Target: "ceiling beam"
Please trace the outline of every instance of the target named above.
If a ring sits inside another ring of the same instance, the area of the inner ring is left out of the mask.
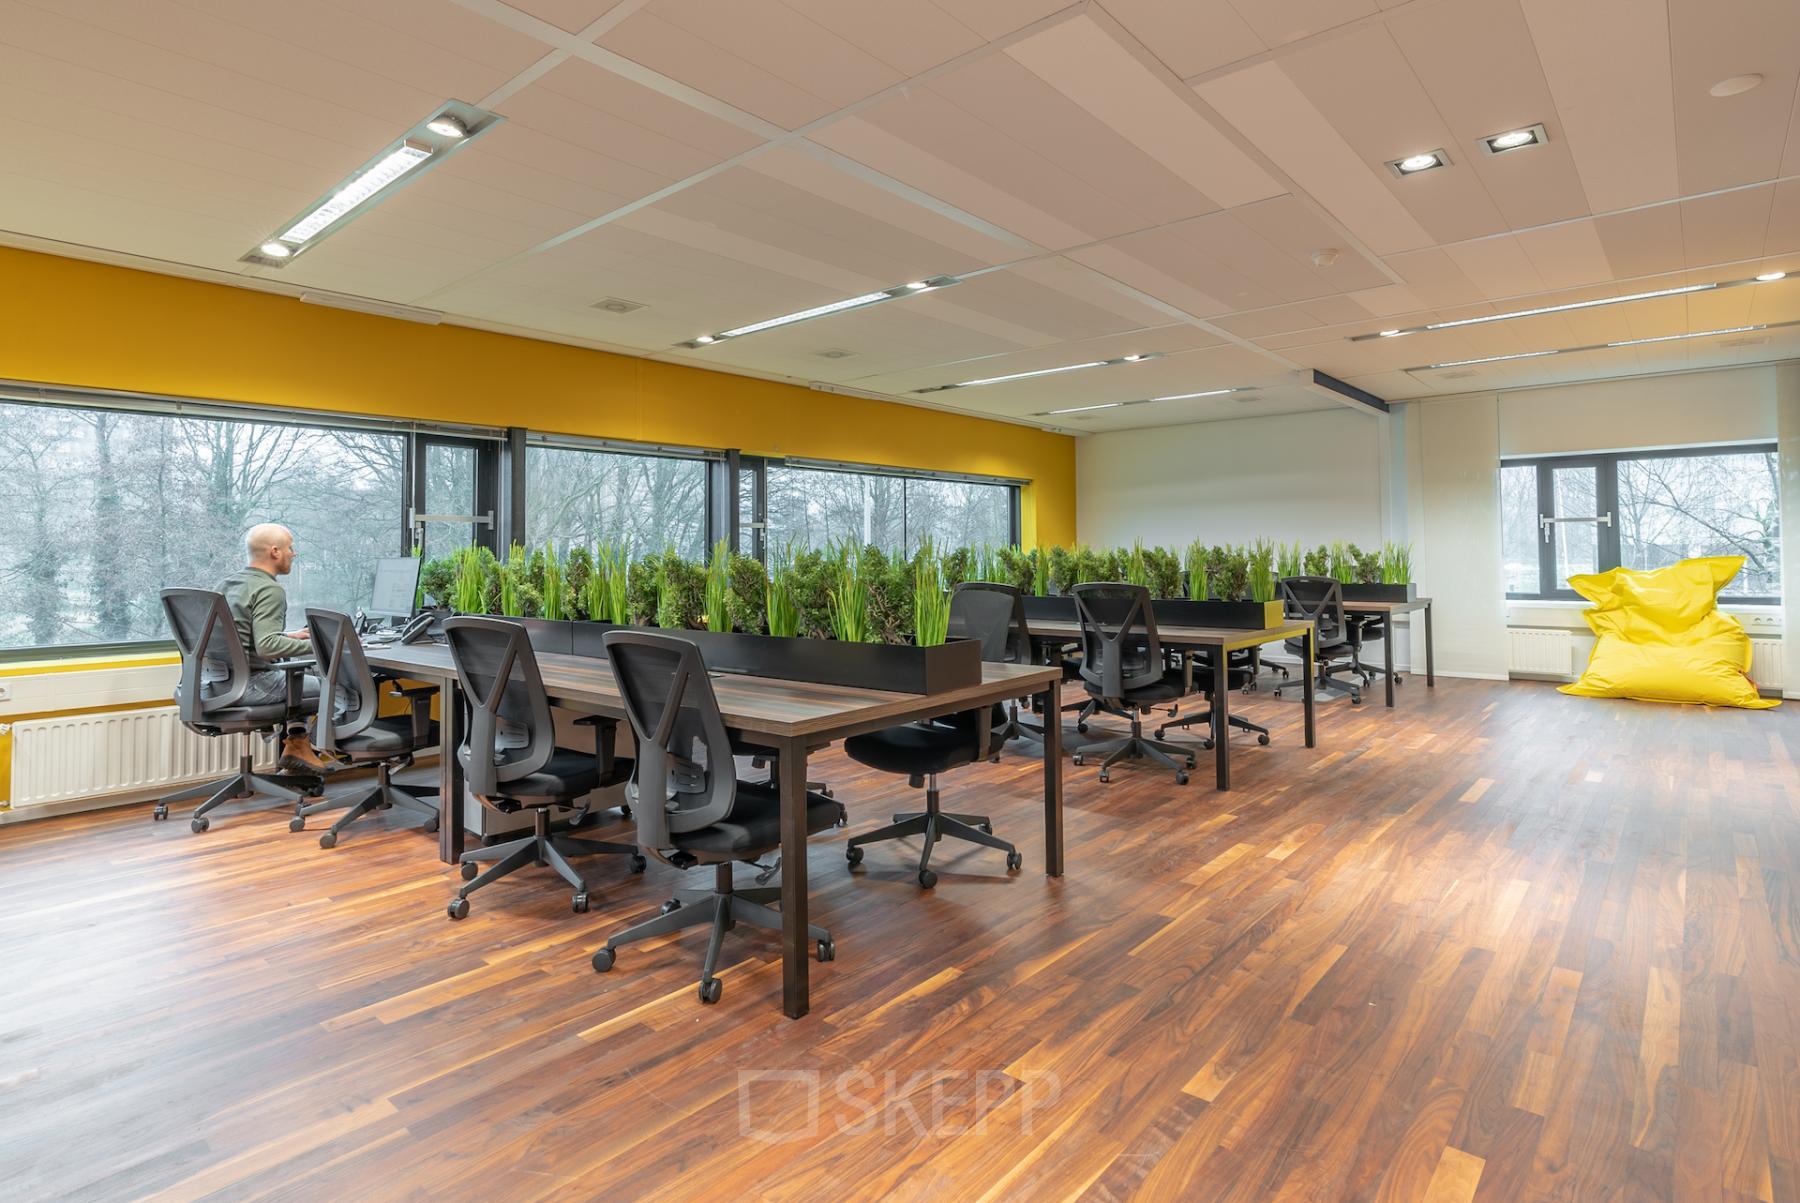
[[[1328,397],[1354,410],[1384,414],[1390,411],[1389,403],[1376,395],[1314,368],[1301,380],[1304,386],[1315,392]]]

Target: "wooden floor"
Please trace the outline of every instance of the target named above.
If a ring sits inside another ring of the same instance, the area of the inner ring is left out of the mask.
[[[813,1014],[782,1019],[774,937],[741,930],[730,938],[723,1002],[706,1008],[694,996],[703,934],[627,948],[611,975],[594,975],[588,957],[609,930],[654,913],[678,875],[658,864],[642,879],[601,861],[590,915],[570,914],[567,891],[540,870],[479,894],[462,924],[443,915],[456,878],[418,832],[375,826],[326,853],[274,811],[222,819],[204,837],[135,809],[0,828],[0,1196],[10,1199],[479,1199],[1076,1200],[1800,1200],[1800,717],[1566,698],[1545,685],[1410,680],[1395,710],[1323,706],[1317,751],[1302,748],[1294,698],[1242,697],[1242,712],[1275,727],[1275,747],[1240,743],[1230,795],[1139,766],[1100,786],[1090,768],[1068,770],[1068,877],[1042,876],[1038,762],[1022,755],[945,777],[949,809],[987,811],[1028,860],[1015,879],[988,850],[949,851],[934,895],[920,896],[900,845],[877,846],[852,876],[837,832],[813,845],[814,920],[832,928],[839,959],[813,968]],[[833,753],[814,762],[865,829],[911,799],[903,783],[862,772]]]

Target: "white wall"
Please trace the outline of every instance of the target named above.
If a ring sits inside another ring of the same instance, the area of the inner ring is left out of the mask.
[[[1184,546],[1196,537],[1211,542],[1241,542],[1260,537],[1316,545],[1342,539],[1370,548],[1382,542],[1384,418],[1343,408],[1328,411],[1096,434],[1077,442],[1077,538],[1096,546],[1128,546],[1139,537],[1148,545]]]
[[[1782,545],[1783,607],[1782,622],[1785,659],[1784,695],[1791,698],[1800,697],[1800,637],[1787,638],[1788,631],[1800,633],[1800,528],[1800,524],[1789,520],[1789,515],[1800,515],[1800,363],[1785,363],[1775,368],[1776,428],[1778,432],[1781,502],[1785,538]]]

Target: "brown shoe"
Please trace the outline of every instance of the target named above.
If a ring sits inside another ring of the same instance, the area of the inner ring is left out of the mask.
[[[322,759],[306,740],[291,740],[285,742],[277,766],[279,771],[286,773],[321,776],[335,772],[338,766]]]

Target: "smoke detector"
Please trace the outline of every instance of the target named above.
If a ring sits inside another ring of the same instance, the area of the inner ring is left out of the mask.
[[[619,315],[628,314],[646,307],[645,303],[640,303],[616,297],[609,297],[595,303],[590,307],[606,312]]]
[[[1312,252],[1311,259],[1315,267],[1322,268],[1329,268],[1338,260],[1340,253],[1337,248],[1322,248]]]

